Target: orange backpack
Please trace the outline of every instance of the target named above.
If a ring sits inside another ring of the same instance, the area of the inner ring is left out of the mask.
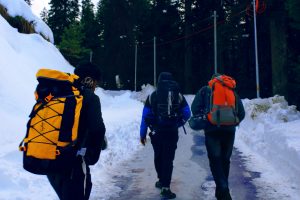
[[[216,77],[209,81],[208,86],[211,90],[210,106],[208,115],[207,117],[211,124],[219,126],[218,127],[221,125],[236,125],[240,122],[237,116],[238,109],[237,111],[237,105],[235,92],[234,90],[236,86],[236,83],[234,79],[228,76],[224,75],[221,75]]]

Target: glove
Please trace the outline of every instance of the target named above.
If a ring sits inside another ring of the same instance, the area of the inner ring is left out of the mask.
[[[144,138],[140,138],[140,141],[143,146],[145,146],[147,139],[146,141],[146,137]]]

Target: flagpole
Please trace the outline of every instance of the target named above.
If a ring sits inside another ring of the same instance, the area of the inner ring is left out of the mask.
[[[257,33],[256,16],[256,7],[255,0],[253,0],[253,8],[254,24],[254,39],[255,45],[254,43],[255,47],[255,58],[256,74],[256,84],[257,98],[260,98],[260,94],[259,77],[259,72],[258,55],[257,38]]]

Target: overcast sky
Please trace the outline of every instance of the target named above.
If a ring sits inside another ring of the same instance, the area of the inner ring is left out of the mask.
[[[34,13],[38,16],[40,16],[40,13],[45,6],[48,10],[49,8],[48,2],[49,4],[50,0],[33,0],[31,1],[32,3],[32,9]],[[92,1],[94,4],[95,6],[99,0],[92,0]]]

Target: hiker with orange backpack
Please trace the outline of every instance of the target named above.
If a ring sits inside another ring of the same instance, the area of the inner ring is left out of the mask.
[[[235,136],[236,126],[245,118],[245,111],[241,100],[235,92],[236,83],[234,79],[226,75],[214,74],[208,84],[200,89],[193,100],[191,108],[194,117],[201,115],[206,117],[207,121],[204,131],[205,135],[205,142],[211,171],[216,185],[215,196],[218,200],[230,200],[232,199],[230,194],[228,180],[230,168],[230,158],[232,153]]]
[[[92,187],[91,177],[89,165],[93,165],[98,161],[101,150],[106,149],[105,128],[102,117],[100,101],[98,96],[94,92],[101,79],[101,73],[98,67],[90,63],[85,63],[75,68],[74,74],[70,74],[62,72],[56,70],[44,69],[39,70],[37,74],[38,85],[35,92],[36,98],[36,102],[31,113],[27,126],[27,133],[20,145],[20,150],[24,152],[23,157],[23,166],[25,170],[35,174],[46,175],[51,185],[57,194],[60,200],[85,200],[89,199]]]

